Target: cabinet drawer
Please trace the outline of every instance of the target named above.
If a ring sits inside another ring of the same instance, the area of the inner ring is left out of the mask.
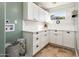
[[[37,44],[33,46],[33,55],[35,55],[40,49],[40,43],[37,43]]]
[[[40,37],[33,37],[33,45],[34,45],[41,41],[43,39]]]
[[[33,34],[33,44],[34,44],[41,41],[42,40],[49,38],[48,37],[48,32],[46,31],[42,31],[44,32],[38,32]]]
[[[44,40],[48,40],[48,34],[45,34],[39,37],[33,37],[33,45],[34,45],[39,42],[42,42]]]
[[[49,43],[48,42],[47,40],[43,40],[37,43],[38,44],[33,45],[33,56],[35,54],[45,46]]]
[[[37,32],[33,33],[33,36],[36,37],[43,36],[43,35],[48,33],[48,31],[43,31],[41,32]]]
[[[33,37],[39,37],[43,35],[43,32],[35,32],[37,33],[33,33]]]

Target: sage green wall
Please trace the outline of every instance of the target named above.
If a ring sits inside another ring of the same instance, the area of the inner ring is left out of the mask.
[[[11,32],[6,32],[6,42],[13,42],[17,39],[22,37],[22,25],[23,13],[23,9],[22,11],[23,7],[23,3],[21,2],[6,2],[6,20],[10,21],[8,22],[14,24],[16,19],[18,23],[16,24],[15,25],[15,31]]]
[[[4,53],[4,3],[0,2],[0,54],[5,54]],[[0,55],[0,56],[1,56],[2,55]]]

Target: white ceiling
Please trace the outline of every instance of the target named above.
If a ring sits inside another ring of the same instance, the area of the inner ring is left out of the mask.
[[[48,11],[50,9],[63,5],[71,3],[72,2],[33,2],[36,4]]]

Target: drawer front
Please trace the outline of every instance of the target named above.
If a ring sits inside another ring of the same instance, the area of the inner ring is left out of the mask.
[[[42,39],[41,37],[33,37],[33,45],[34,45],[40,42]]]
[[[33,55],[35,55],[40,49],[40,45],[41,47],[40,43],[37,43],[37,44],[33,46]]]
[[[45,39],[47,40],[48,36],[48,32],[46,31],[42,31],[44,32],[41,32],[37,34],[34,33],[33,36],[33,45],[34,45],[39,42],[40,42]]]
[[[33,45],[37,44],[38,43],[43,41],[44,40],[48,40],[48,34],[45,34],[40,37],[33,37]]]
[[[39,51],[45,46],[49,43],[48,42],[47,40],[41,40],[43,41],[39,42],[33,46],[33,55],[34,55]]]
[[[33,33],[33,37],[39,37],[43,35],[43,32],[35,32],[37,33]]]
[[[34,38],[35,37],[39,37],[42,36],[47,33],[49,32],[47,31],[41,31],[43,32],[39,32],[33,33]]]

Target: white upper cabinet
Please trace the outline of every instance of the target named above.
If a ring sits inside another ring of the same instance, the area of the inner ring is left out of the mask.
[[[38,6],[37,5],[33,3],[33,14],[34,20],[39,20],[38,8]]]
[[[23,4],[23,20],[27,20],[38,21],[46,21],[47,19],[47,15],[48,13],[43,9],[34,3],[32,2],[27,2],[29,3],[25,2]]]
[[[48,20],[48,12],[43,9],[39,7],[39,19],[40,21],[44,21]]]
[[[45,11],[41,8],[39,6],[39,20],[41,21],[45,21]]]
[[[47,11],[44,11],[44,20],[46,21],[48,19],[48,15]]]
[[[24,2],[23,5],[23,20],[33,20],[33,3],[31,2],[26,3],[28,2]]]

